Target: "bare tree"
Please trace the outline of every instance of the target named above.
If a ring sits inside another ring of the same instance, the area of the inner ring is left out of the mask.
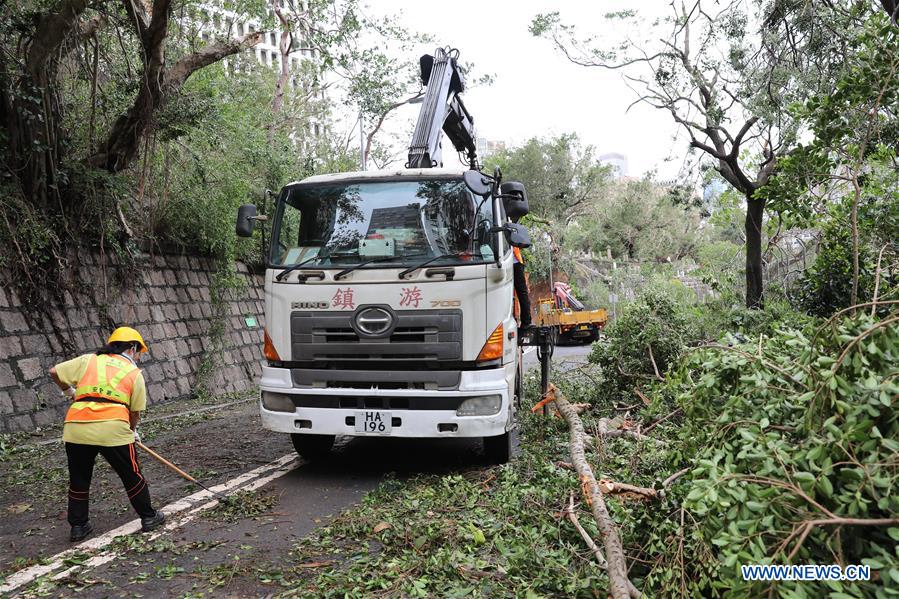
[[[573,27],[562,23],[557,12],[537,16],[531,26],[532,34],[548,38],[572,63],[588,67],[620,70],[639,101],[668,112],[688,138],[690,147],[701,152],[732,187],[743,195],[747,207],[745,221],[745,258],[746,306],[754,308],[764,307],[762,245],[766,199],[757,191],[768,183],[778,159],[795,141],[796,129],[783,110],[799,77],[806,86],[815,69],[809,69],[802,45],[814,36],[817,41],[825,34],[780,27],[779,3],[771,3],[770,10],[752,13],[738,0],[710,13],[707,5],[721,7],[721,3],[693,0],[688,4],[671,2],[671,16],[663,23],[670,28],[658,38],[636,42],[627,37],[618,48],[608,49],[613,43],[598,46],[594,38],[580,38]],[[632,10],[610,16],[625,21],[638,17]],[[829,60],[822,52],[814,57]]]

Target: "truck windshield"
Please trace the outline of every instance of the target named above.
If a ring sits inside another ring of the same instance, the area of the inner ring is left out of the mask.
[[[447,255],[434,264],[464,264],[493,261],[495,256],[489,231],[493,224],[492,202],[473,195],[461,180],[433,179],[414,181],[340,183],[317,186],[304,185],[288,188],[282,193],[273,225],[272,266],[288,267],[304,262],[311,267],[347,267],[367,260],[372,264],[366,268],[393,268],[420,262],[430,257]]]

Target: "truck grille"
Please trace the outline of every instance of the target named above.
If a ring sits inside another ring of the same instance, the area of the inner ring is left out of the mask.
[[[343,361],[366,362],[388,361],[393,362],[420,362],[457,361],[462,359],[462,310],[435,310],[391,311],[396,322],[387,336],[376,338],[360,336],[352,325],[356,312],[292,312],[291,317],[291,328],[292,360],[300,362],[339,362]]]

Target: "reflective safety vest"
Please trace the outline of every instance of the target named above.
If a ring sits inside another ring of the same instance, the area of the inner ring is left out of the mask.
[[[87,369],[76,387],[75,399],[66,416],[65,422],[84,422],[118,420],[130,422],[130,398],[134,383],[141,370],[126,360],[103,355],[95,355],[90,358]]]
[[[523,255],[522,257],[521,249],[513,246],[513,252],[515,259],[517,263],[524,264]]]

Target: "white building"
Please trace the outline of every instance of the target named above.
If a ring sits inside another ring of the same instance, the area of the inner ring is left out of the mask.
[[[597,159],[601,164],[612,166],[617,178],[628,177],[628,161],[626,155],[612,152],[600,155]]]
[[[503,151],[508,147],[504,140],[489,140],[484,137],[477,137],[477,148],[478,156],[482,158],[488,157],[498,152]]]
[[[202,4],[199,10],[197,29],[199,35],[206,42],[215,37],[232,38],[262,30],[261,24],[258,20],[222,7],[220,2],[210,1]],[[304,38],[300,28],[294,32],[293,49],[288,56],[290,76],[288,82],[290,89],[307,88],[309,84],[301,79],[303,61],[311,61],[317,66],[321,58]],[[281,66],[280,40],[282,32],[279,27],[266,33],[262,40],[248,51],[254,54],[258,65],[280,72]],[[322,125],[313,118],[308,133],[318,137],[322,132]],[[325,89],[321,88],[314,91],[310,98],[326,100]],[[306,0],[296,3],[297,10],[303,12],[309,10]],[[280,7],[287,13],[290,9],[286,0],[278,0]],[[271,8],[266,10],[274,21],[280,24]],[[227,59],[223,62],[228,67]],[[312,85],[318,85],[316,80]]]

